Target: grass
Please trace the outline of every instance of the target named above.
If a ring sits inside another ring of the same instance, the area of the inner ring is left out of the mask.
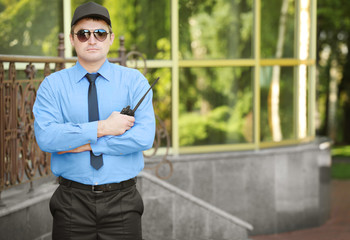
[[[342,180],[346,179],[350,179],[350,145],[348,146],[336,146],[332,147],[331,153],[332,155],[333,161],[331,169],[331,173],[332,179],[342,179]],[[337,161],[339,159],[343,159],[348,157],[349,161],[345,160]]]
[[[346,157],[350,158],[350,145],[348,146],[336,146],[332,147],[331,154],[332,152],[332,157]]]
[[[334,162],[336,163],[332,163],[331,171],[331,175],[332,179],[340,179],[344,180],[346,179],[350,179],[350,163],[342,162]]]

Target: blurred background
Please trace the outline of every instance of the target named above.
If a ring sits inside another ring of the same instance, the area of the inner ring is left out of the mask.
[[[328,201],[330,181],[338,179],[350,179],[350,38],[350,1],[344,0],[119,0],[94,0],[109,9],[115,40],[108,57],[112,59],[119,57],[120,44],[119,37],[124,36],[126,51],[138,53],[130,56],[127,63],[140,69],[147,65],[146,76],[150,83],[161,77],[154,89],[154,108],[171,141],[159,143],[159,152],[169,154],[169,159],[173,162],[174,174],[168,182],[254,225],[253,235],[286,231],[323,224],[329,217]],[[5,56],[35,56],[44,58],[57,56],[59,47],[58,34],[64,33],[64,59],[72,59],[76,55],[69,42],[70,22],[74,9],[87,0],[0,0],[0,54],[4,63],[1,68],[2,99],[3,109],[0,130],[5,129],[11,118],[6,115],[11,104],[6,96],[15,96],[5,90],[12,78],[27,86],[26,65],[20,62],[14,68]],[[33,130],[28,126],[29,137],[33,143],[25,146],[19,143],[3,130],[0,155],[0,192],[23,182],[26,174],[31,185],[33,176],[50,175],[48,155],[41,163],[29,154],[25,158],[20,149],[33,148],[28,152],[35,152]],[[29,68],[35,67],[35,73],[29,77],[35,90],[53,66],[39,63],[31,64],[35,60],[28,60]],[[259,207],[260,202],[272,203],[275,214],[270,226],[262,220],[269,214],[262,213],[258,221],[249,210]],[[313,212],[316,207],[322,216],[316,220],[305,217],[303,224],[290,225],[294,209],[301,216],[310,205]],[[207,190],[196,192],[196,179],[210,181],[209,194]],[[218,188],[219,171],[233,183]],[[281,209],[289,213],[286,225],[278,226]],[[226,189],[232,185],[232,193],[221,199],[214,197],[219,192],[225,194]],[[290,207],[300,198],[306,199],[302,207]],[[8,164],[15,154],[22,164]],[[12,155],[9,150],[12,143],[19,145]],[[28,107],[29,117],[20,119],[30,123],[33,118]],[[298,196],[289,196],[296,188],[301,192]],[[275,157],[280,153],[278,149],[286,149],[286,155]],[[217,159],[228,159],[229,165],[224,165]],[[198,173],[205,173],[208,179],[203,179]],[[248,199],[254,199],[258,202],[244,203]],[[196,162],[211,159],[199,166]],[[309,188],[317,192],[308,196]],[[232,200],[232,195],[242,197],[237,200]],[[66,67],[72,66],[72,61],[67,61]],[[183,179],[189,180],[190,184],[183,184]],[[155,163],[151,161],[146,164],[152,167]],[[203,169],[209,164],[211,169]],[[261,159],[260,153],[267,156]]]

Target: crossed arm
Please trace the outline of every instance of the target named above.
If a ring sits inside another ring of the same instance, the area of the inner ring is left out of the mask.
[[[112,113],[106,120],[102,120],[98,121],[97,130],[97,138],[102,137],[108,135],[118,136],[121,135],[131,128],[134,124],[135,120],[135,118],[131,116],[121,114],[118,112],[112,112]],[[92,149],[90,143],[83,145],[71,150],[58,152],[58,154],[71,153],[78,153],[86,151],[91,151]]]

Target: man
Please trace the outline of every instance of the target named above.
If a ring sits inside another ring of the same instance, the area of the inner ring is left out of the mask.
[[[143,212],[143,203],[140,195],[135,187],[135,177],[143,168],[144,164],[142,151],[152,148],[155,132],[155,122],[152,104],[152,91],[148,94],[135,113],[135,117],[124,115],[119,112],[128,105],[133,108],[149,87],[148,82],[139,71],[109,63],[107,59],[107,54],[115,36],[112,32],[108,10],[100,5],[91,2],[79,6],[75,11],[72,19],[70,40],[77,53],[78,60],[75,66],[54,73],[44,79],[39,88],[33,110],[35,121],[34,125],[36,139],[41,149],[51,153],[51,168],[54,175],[58,176],[60,184],[50,200],[50,209],[53,216],[53,239],[81,239],[85,240],[100,239],[142,239],[141,228],[141,216]]]

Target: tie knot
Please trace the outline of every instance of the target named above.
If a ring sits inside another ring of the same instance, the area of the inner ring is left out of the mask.
[[[90,83],[90,84],[95,82],[95,81],[99,74],[97,73],[91,74],[87,73],[86,76],[88,80]]]

